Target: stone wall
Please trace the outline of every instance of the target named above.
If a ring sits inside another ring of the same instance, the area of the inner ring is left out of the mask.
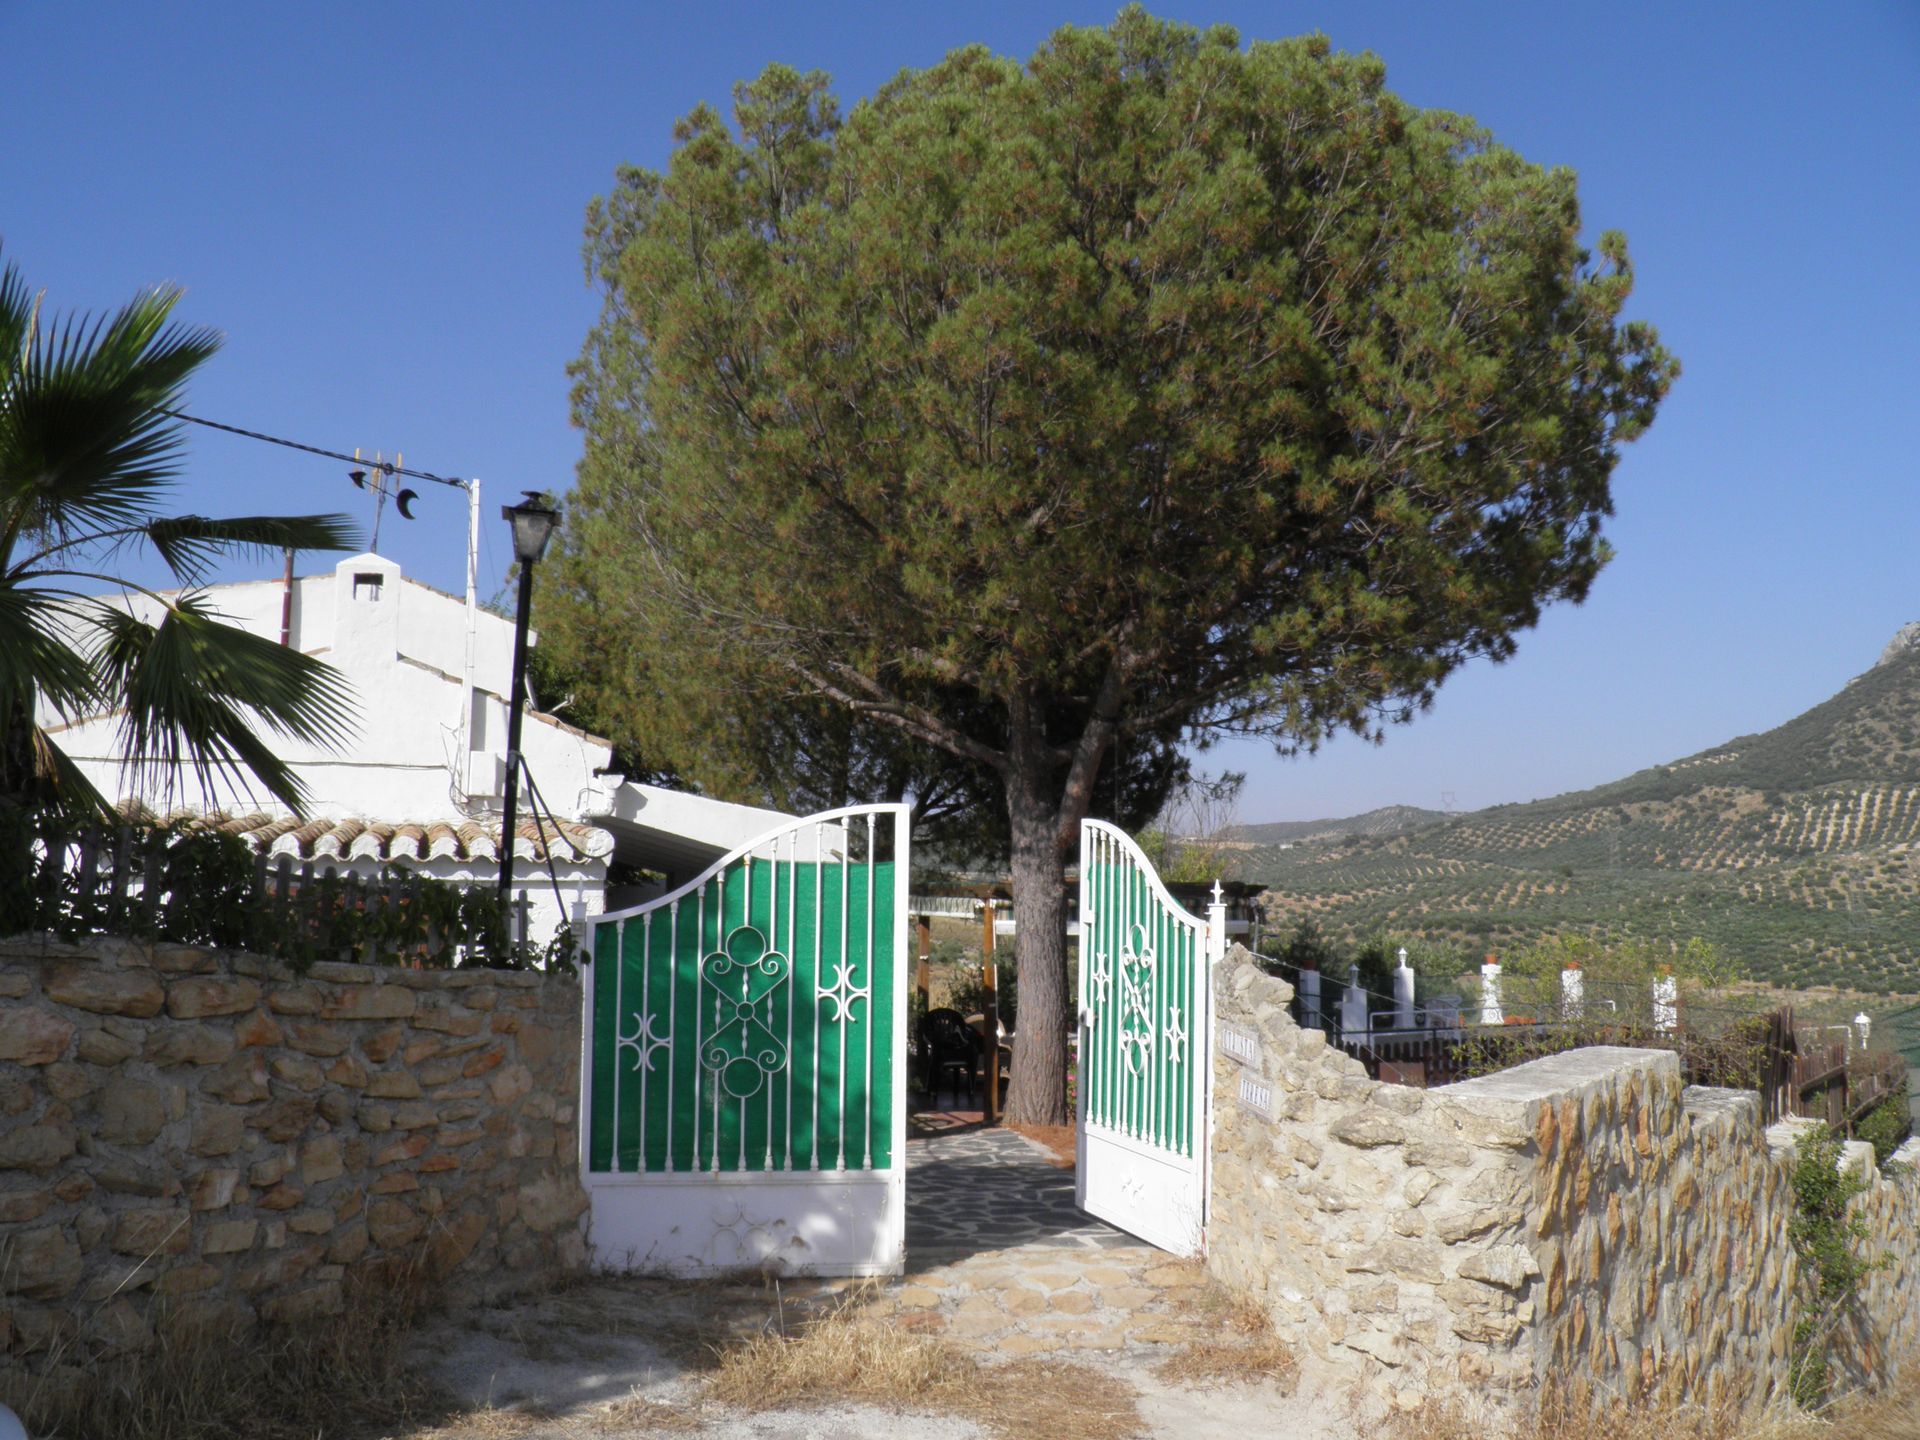
[[[1757,1406],[1785,1387],[1799,1274],[1789,1237],[1794,1126],[1762,1131],[1754,1094],[1683,1086],[1674,1054],[1599,1046],[1427,1092],[1371,1081],[1362,1066],[1289,1018],[1290,986],[1259,971],[1238,946],[1217,973],[1214,1145],[1208,1265],[1225,1283],[1260,1297],[1281,1335],[1326,1362],[1352,1367],[1408,1402],[1445,1383],[1516,1394],[1550,1379],[1570,1392]],[[1849,1146],[1845,1163],[1865,1166],[1870,1248],[1891,1263],[1873,1277],[1847,1340],[1843,1368],[1856,1377],[1878,1373],[1920,1338],[1919,1184],[1911,1170],[1880,1176],[1864,1146]]]
[[[450,1294],[493,1297],[581,1266],[585,1259],[574,1125],[578,1090],[580,990],[571,980],[529,972],[426,971],[319,963],[302,976],[253,956],[102,940],[80,947],[0,941],[0,1365],[77,1364],[149,1343],[157,1323],[298,1321],[339,1309],[344,1285],[410,1267]]]

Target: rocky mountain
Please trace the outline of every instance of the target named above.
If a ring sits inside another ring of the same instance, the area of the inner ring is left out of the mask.
[[[1771,731],[1744,737],[1593,789],[1365,834],[1335,827],[1304,840],[1269,840],[1242,856],[1241,875],[1268,883],[1273,918],[1313,917],[1323,928],[1351,936],[1392,929],[1492,949],[1558,931],[1708,938],[1743,958],[1757,976],[1795,985],[1842,983],[1861,989],[1920,993],[1920,629],[1920,623],[1903,627],[1875,665],[1826,701]]]

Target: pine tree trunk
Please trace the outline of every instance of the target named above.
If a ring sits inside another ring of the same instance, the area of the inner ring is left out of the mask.
[[[1057,843],[1057,817],[1048,814],[1012,817],[1012,883],[1018,971],[1018,1011],[1011,1083],[1005,1109],[1006,1119],[1022,1123],[1055,1125],[1069,1123],[1066,1101],[1066,1036],[1074,1018],[1067,990],[1065,868]]]
[[[1059,802],[1052,792],[1053,764],[1032,709],[1016,704],[1012,718],[1013,739],[1005,781],[1011,836],[1011,873],[1017,953],[1018,1009],[1011,1082],[1005,1108],[1005,1118],[1016,1123],[1056,1125],[1070,1121],[1066,1100],[1067,1033],[1075,1018],[1067,991],[1065,875],[1066,848]]]

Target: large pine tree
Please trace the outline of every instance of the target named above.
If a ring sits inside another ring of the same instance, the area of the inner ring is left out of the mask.
[[[1620,236],[1583,249],[1573,174],[1531,165],[1462,117],[1414,108],[1387,91],[1377,58],[1332,53],[1320,37],[1243,47],[1231,30],[1194,31],[1128,8],[1109,28],[1060,30],[1024,65],[971,47],[893,81],[842,119],[824,77],[775,66],[736,92],[733,125],[705,106],[683,120],[666,173],[629,169],[591,213],[588,252],[606,304],[577,370],[582,504],[628,539],[618,579],[634,606],[630,637],[698,710],[697,690],[823,699],[995,776],[1011,838],[1022,1011],[1009,1115],[1034,1122],[1065,1119],[1064,866],[1115,749],[1169,735],[1262,734],[1284,749],[1411,715],[1470,656],[1506,657],[1548,601],[1581,598],[1608,555],[1600,533],[1619,447],[1644,430],[1678,368],[1648,326],[1621,320],[1631,278]]]

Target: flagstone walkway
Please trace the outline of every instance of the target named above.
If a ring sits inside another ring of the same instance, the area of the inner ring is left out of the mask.
[[[868,1303],[867,1312],[915,1332],[944,1335],[965,1348],[1015,1357],[1067,1350],[1120,1351],[1194,1339],[1194,1320],[1178,1293],[1203,1282],[1202,1271],[1085,1214],[1074,1203],[1074,1172],[1052,1164],[1041,1147],[1011,1130],[970,1128],[908,1140],[907,1275]]]
[[[909,1266],[1040,1244],[1095,1250],[1139,1244],[1132,1237],[1080,1211],[1075,1202],[1074,1173],[1051,1163],[1040,1147],[1012,1130],[983,1128],[933,1134],[908,1140],[906,1241]]]

